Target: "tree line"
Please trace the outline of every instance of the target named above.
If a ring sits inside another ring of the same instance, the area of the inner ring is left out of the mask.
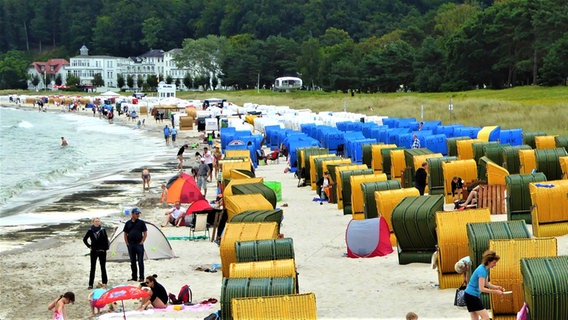
[[[0,88],[21,87],[25,82],[25,69],[31,61],[74,56],[83,44],[89,46],[91,54],[104,54],[118,56],[137,56],[152,48],[168,50],[182,46],[182,53],[177,60],[179,66],[200,68],[201,72],[236,88],[270,86],[275,78],[281,76],[300,76],[308,88],[345,91],[351,89],[367,92],[409,90],[427,92],[464,90],[483,87],[498,88],[521,85],[565,85],[568,75],[568,9],[563,0],[503,0],[499,1],[399,0],[291,0],[287,1],[249,0],[164,0],[146,1],[124,0],[107,1],[97,0],[2,0],[0,11],[0,49]]]

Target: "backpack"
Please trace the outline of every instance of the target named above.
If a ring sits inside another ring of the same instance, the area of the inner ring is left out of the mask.
[[[169,297],[171,304],[188,304],[192,302],[192,292],[188,284],[182,286],[177,297],[173,294],[169,293],[168,297]]]

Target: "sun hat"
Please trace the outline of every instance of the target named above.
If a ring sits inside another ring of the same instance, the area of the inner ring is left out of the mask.
[[[139,208],[136,207],[132,209],[131,212],[133,214],[140,214],[141,212]]]
[[[455,264],[455,271],[459,274],[461,274],[465,272],[468,266],[468,265],[465,261],[461,260]]]

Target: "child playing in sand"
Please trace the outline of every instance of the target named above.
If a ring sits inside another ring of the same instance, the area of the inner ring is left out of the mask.
[[[98,283],[95,289],[91,292],[89,296],[89,300],[91,312],[91,316],[99,315],[101,313],[100,309],[104,308],[105,305],[98,302],[99,297],[108,290],[102,287],[104,286],[100,283]],[[97,310],[96,315],[95,312],[95,307]]]
[[[67,319],[65,305],[70,303],[74,303],[75,297],[74,293],[72,292],[66,292],[66,293],[60,296],[49,304],[48,306],[48,310],[54,310],[53,320],[63,320]]]

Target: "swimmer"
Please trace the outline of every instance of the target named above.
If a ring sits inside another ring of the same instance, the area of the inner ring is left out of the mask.
[[[61,146],[67,146],[68,144],[68,143],[63,136],[62,138],[61,136]]]

